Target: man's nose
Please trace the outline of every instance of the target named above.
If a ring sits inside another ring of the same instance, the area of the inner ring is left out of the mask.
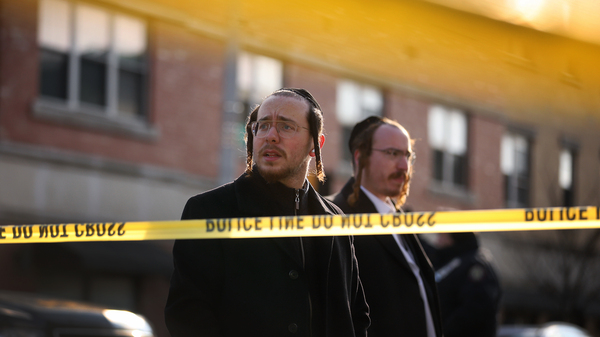
[[[409,162],[408,158],[405,157],[407,156],[401,156],[399,160],[396,161],[397,168],[401,170],[407,171],[410,165]]]
[[[275,143],[279,142],[280,138],[280,137],[277,130],[277,125],[276,123],[272,123],[267,133],[266,137],[265,137],[267,142],[275,142]]]

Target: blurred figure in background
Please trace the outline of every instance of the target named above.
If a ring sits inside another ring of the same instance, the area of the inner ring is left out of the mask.
[[[435,271],[435,277],[439,293],[443,324],[445,337],[496,337],[497,321],[497,314],[501,293],[501,289],[497,275],[491,264],[491,259],[488,252],[481,249],[476,234],[468,231],[468,233],[447,233],[427,234],[423,244],[433,264]]]
[[[442,336],[441,318],[433,270],[416,235],[412,234],[394,235],[361,235],[355,237],[355,248],[365,295],[370,308],[371,326],[368,331],[368,336],[373,337],[383,336],[438,337]],[[333,200],[346,214],[359,213],[392,213],[399,212],[408,195],[415,155],[412,148],[414,142],[405,128],[394,120],[372,116],[355,125],[350,135],[349,146],[353,161],[354,176],[346,184]]]

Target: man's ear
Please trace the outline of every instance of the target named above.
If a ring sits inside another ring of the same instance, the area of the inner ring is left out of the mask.
[[[354,151],[353,156],[353,162],[354,166],[352,167],[358,167],[359,160],[360,156],[360,153],[358,149]]]
[[[319,148],[322,149],[325,141],[325,137],[322,133],[319,137],[318,144],[319,142]],[[314,149],[314,147],[310,152],[309,154],[311,157],[315,157],[316,155]]]

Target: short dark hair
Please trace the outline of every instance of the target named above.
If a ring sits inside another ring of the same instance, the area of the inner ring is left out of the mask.
[[[316,164],[316,177],[320,182],[324,182],[325,178],[321,152],[319,144],[319,136],[323,134],[324,130],[324,120],[323,113],[320,106],[316,100],[307,90],[299,88],[281,88],[264,98],[263,101],[269,97],[274,96],[278,96],[291,97],[303,99],[309,104],[308,118],[309,130],[313,139],[314,145]],[[257,105],[249,114],[246,122],[245,133],[246,148],[247,152],[246,165],[246,173],[252,172],[253,163],[253,134],[251,128],[252,122],[256,121],[259,108],[262,104]]]
[[[374,134],[379,127],[383,125],[389,125],[397,128],[406,133],[409,139],[410,144],[412,149],[414,146],[414,139],[411,139],[408,132],[404,127],[394,120],[389,119],[385,117],[371,116],[356,124],[351,133],[349,144],[352,160],[352,165],[357,171],[353,188],[353,192],[348,198],[348,202],[352,207],[358,200],[362,177],[362,173],[365,167],[368,166],[372,152],[372,143]],[[410,165],[406,178],[395,204],[397,210],[404,204],[409,193],[411,180],[414,166]],[[359,151],[360,154],[357,168],[354,160],[354,155],[355,151]]]

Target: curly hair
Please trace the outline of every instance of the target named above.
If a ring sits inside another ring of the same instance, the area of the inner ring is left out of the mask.
[[[272,96],[279,96],[299,98],[304,100],[309,104],[308,119],[310,133],[313,139],[316,163],[316,177],[320,182],[324,182],[325,176],[321,152],[319,144],[319,136],[323,134],[324,130],[324,122],[323,113],[320,106],[316,100],[307,90],[298,88],[281,88],[266,97],[262,101]],[[253,157],[253,134],[251,128],[251,123],[257,120],[258,111],[262,103],[252,110],[248,116],[245,128],[245,138],[247,155],[246,162],[246,173],[251,173],[254,164]]]
[[[353,193],[348,198],[348,203],[353,207],[358,200],[362,178],[362,173],[369,164],[372,151],[373,136],[378,128],[383,125],[389,125],[395,127],[404,132],[408,136],[411,148],[414,148],[414,139],[411,139],[407,130],[396,121],[384,117],[382,118],[372,119],[370,125],[360,132],[351,140],[349,145],[351,153],[354,158],[354,152],[359,151],[358,168],[354,160],[352,160],[352,165],[356,172],[355,179],[353,186]],[[413,172],[413,165],[411,164],[406,175],[406,179],[394,204],[397,211],[405,203],[409,193],[411,180]]]

